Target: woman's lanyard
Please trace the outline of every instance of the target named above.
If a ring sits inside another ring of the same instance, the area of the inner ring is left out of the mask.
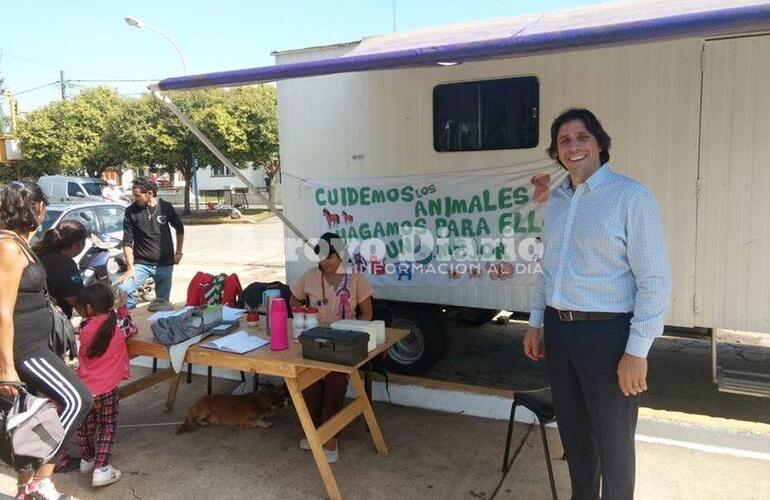
[[[322,293],[321,305],[325,305],[328,303],[328,299],[326,298],[325,289],[325,282],[323,274],[323,271],[321,271],[320,276],[320,282]]]
[[[336,292],[336,297],[335,302],[332,308],[334,313],[336,313],[341,319],[345,319],[347,311],[349,307],[350,292],[349,289],[349,274],[345,273],[342,279],[335,288]],[[328,300],[325,293],[325,280],[322,271],[321,276],[321,283],[322,295],[321,304],[324,305],[328,304]]]

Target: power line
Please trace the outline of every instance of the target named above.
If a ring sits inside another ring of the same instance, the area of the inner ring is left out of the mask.
[[[153,79],[123,79],[101,80],[71,79],[64,80],[66,86],[70,88],[87,88],[87,86],[76,82],[88,83],[111,82],[147,82],[158,81]],[[14,92],[14,96],[17,96],[43,89],[60,84],[60,81],[55,81],[18,92]]]
[[[21,60],[31,63],[60,69],[65,69],[71,71],[112,78],[126,79],[131,78],[124,75],[118,75],[101,73],[75,68],[69,67],[58,64],[54,64],[40,61],[13,54],[7,52],[3,52],[3,56]]]
[[[103,82],[152,82],[159,81],[159,79],[107,79],[103,80],[95,79],[70,79],[67,81],[74,82],[90,82],[94,83]]]
[[[54,81],[52,82],[29,89],[20,92],[16,92],[15,91],[14,96],[18,96],[27,93],[42,89],[53,85],[59,84],[59,82],[58,81]]]

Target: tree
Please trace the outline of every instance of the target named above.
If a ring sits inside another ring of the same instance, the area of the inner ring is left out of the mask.
[[[276,90],[274,86],[268,85],[241,87],[226,92],[226,105],[228,113],[233,119],[237,128],[243,131],[243,135],[229,144],[228,149],[232,155],[231,160],[236,161],[241,166],[249,162],[263,166],[267,175],[272,179],[278,171],[280,166],[279,155],[277,101]]]
[[[26,176],[38,176],[58,172],[62,157],[64,148],[61,142],[60,124],[61,104],[57,102],[43,108],[27,113],[26,118],[18,122],[17,131],[20,141],[24,162],[22,168]]]
[[[121,124],[110,130],[109,136],[121,149],[125,158],[129,163],[143,165],[164,165],[171,170],[180,172],[186,181],[184,196],[184,214],[190,214],[190,187],[194,170],[193,159],[198,147],[198,141],[175,116],[162,107],[152,96],[148,95],[125,105],[116,123]],[[184,107],[186,112],[207,106],[208,100],[204,91],[180,94],[176,99],[178,104]]]
[[[116,121],[124,102],[114,90],[102,87],[85,90],[73,99],[55,102],[45,107],[29,112],[24,120],[19,120],[18,133],[24,158],[24,168],[27,175],[38,175],[60,173],[85,174],[98,177],[109,167],[117,168],[124,165],[124,158],[119,150],[105,135],[109,127],[117,126]]]
[[[149,95],[136,99],[121,98],[111,89],[95,88],[84,91],[73,99],[54,103],[29,113],[19,125],[19,135],[24,156],[26,174],[32,176],[57,173],[85,173],[98,177],[108,168],[121,168],[129,166],[162,165],[181,173],[187,183],[184,194],[185,214],[190,212],[190,190],[194,169],[194,158],[202,166],[220,163],[187,129],[175,116]],[[276,89],[272,86],[253,86],[229,90],[217,89],[200,90],[172,94],[172,99],[222,151],[239,168],[262,164],[270,177],[274,176],[279,167]]]
[[[230,90],[210,89],[170,94],[171,99],[236,166],[263,165],[273,176],[278,168],[277,112],[275,87],[269,86],[238,88]],[[190,192],[194,170],[194,158],[200,166],[219,164],[219,160],[199,142],[177,118],[150,96],[146,96],[133,105],[125,108],[120,131],[125,137],[117,141],[127,145],[122,150],[130,156],[130,161],[137,163],[166,165],[182,174],[186,183],[184,198],[184,214],[190,214]]]

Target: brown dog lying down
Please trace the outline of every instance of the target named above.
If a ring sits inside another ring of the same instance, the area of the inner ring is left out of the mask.
[[[288,404],[289,394],[285,384],[270,386],[260,391],[242,395],[233,395],[217,394],[206,396],[197,401],[189,410],[187,419],[177,428],[177,434],[195,430],[199,427],[219,424],[223,425],[238,426],[239,430],[251,427],[268,427],[272,424],[261,419],[262,417],[272,413]]]

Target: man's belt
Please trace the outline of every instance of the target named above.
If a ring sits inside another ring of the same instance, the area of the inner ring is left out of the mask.
[[[603,312],[596,312],[576,311],[562,310],[554,309],[557,313],[560,320],[565,322],[574,321],[600,321],[614,319],[629,313]]]

